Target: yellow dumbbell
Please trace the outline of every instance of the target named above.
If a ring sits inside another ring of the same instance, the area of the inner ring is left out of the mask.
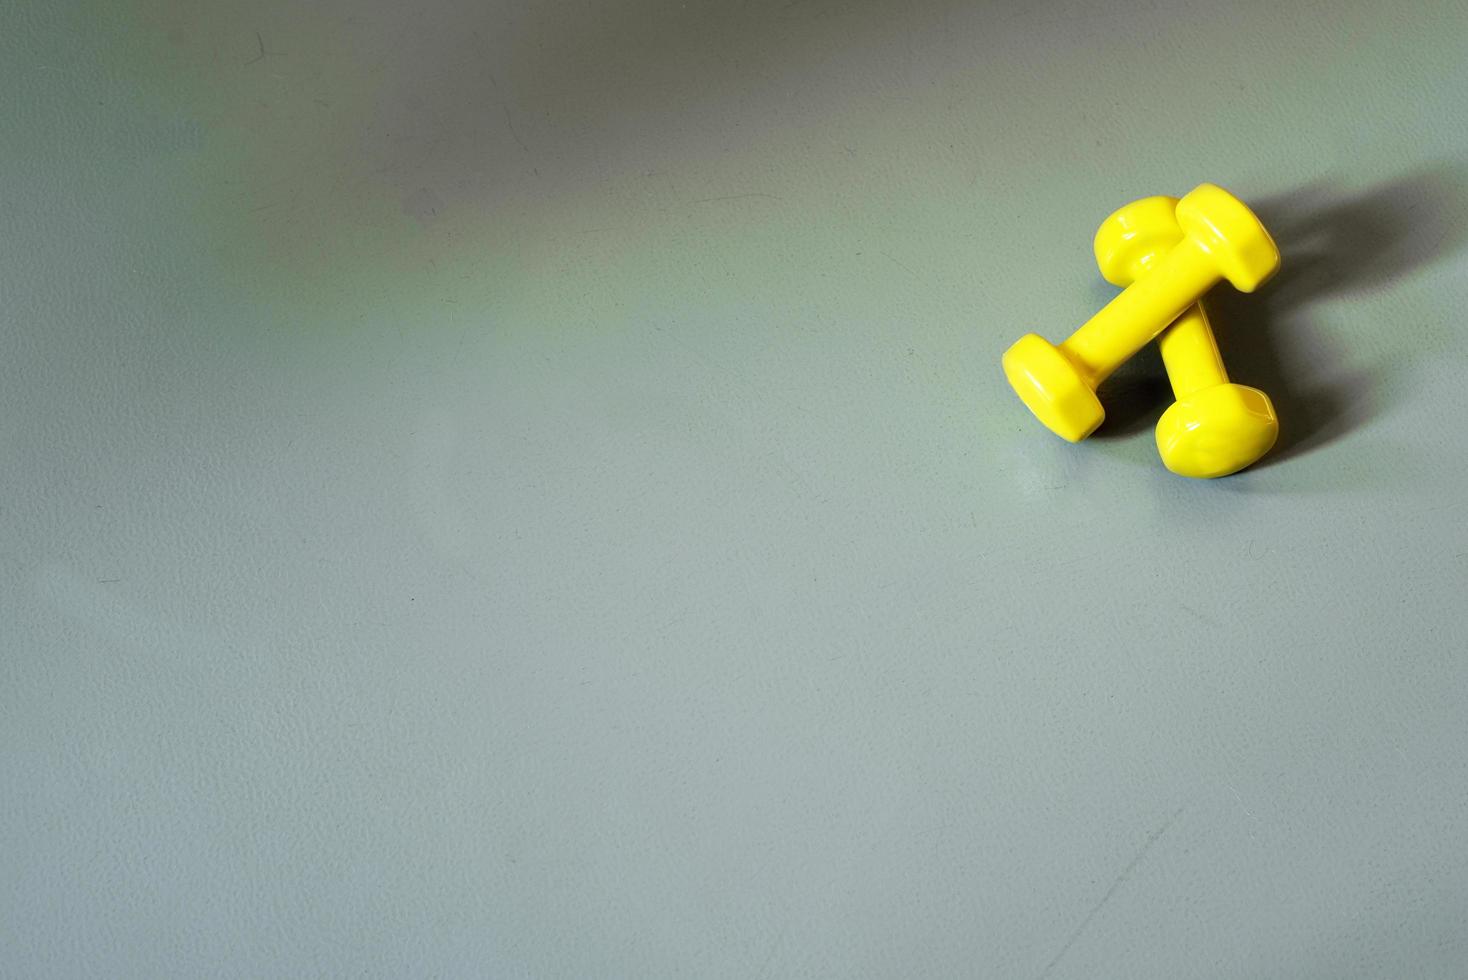
[[[1256,462],[1274,446],[1279,426],[1270,398],[1260,390],[1230,382],[1206,314],[1200,302],[1188,307],[1159,337],[1159,347],[1177,401],[1163,413],[1155,431],[1159,452],[1167,469],[1184,476],[1204,478],[1227,476]],[[1176,217],[1177,199],[1160,196],[1139,200],[1118,210],[1102,224],[1093,243],[1100,272],[1111,283],[1125,287],[1144,276],[1184,235]]]
[[[1045,426],[1064,438],[1076,442],[1091,434],[1104,418],[1104,411],[1094,391],[1099,384],[1223,278],[1243,292],[1252,292],[1275,272],[1279,264],[1278,248],[1260,222],[1243,203],[1218,186],[1204,183],[1178,202],[1175,215],[1184,237],[1152,265],[1147,274],[1131,284],[1058,347],[1032,333],[1021,338],[1003,354],[1005,377],[1025,404]]]

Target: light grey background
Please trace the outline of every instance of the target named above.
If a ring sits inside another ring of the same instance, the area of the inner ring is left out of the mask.
[[[1468,533],[1464,520],[1468,173],[1468,11],[1463,4],[783,2],[12,2],[0,47],[0,972],[9,977],[166,976],[1446,978],[1468,976]],[[1043,432],[1003,385],[998,355],[1025,330],[1060,339],[1107,298],[1088,249],[1097,222],[1128,199],[1216,180],[1258,205],[1286,251],[1283,275],[1257,297],[1218,296],[1215,315],[1234,376],[1275,396],[1286,435],[1268,465],[1224,482],[1189,483],[1162,471],[1149,430],[1167,400],[1155,356],[1140,358],[1107,390],[1108,431],[1077,447]]]

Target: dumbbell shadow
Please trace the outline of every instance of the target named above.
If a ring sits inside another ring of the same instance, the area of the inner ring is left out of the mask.
[[[1349,366],[1353,359],[1309,313],[1310,305],[1329,298],[1368,294],[1388,287],[1404,275],[1446,257],[1468,242],[1468,170],[1446,167],[1412,174],[1354,195],[1325,186],[1314,186],[1258,202],[1254,209],[1281,247],[1282,266],[1277,278],[1253,294],[1242,294],[1223,284],[1205,298],[1231,379],[1264,390],[1276,405],[1281,431],[1274,450],[1256,465],[1266,466],[1326,445],[1357,428],[1382,406],[1386,368],[1367,372]],[[1173,398],[1155,342],[1115,374],[1099,392],[1108,416],[1094,437],[1128,436],[1153,425]],[[1410,336],[1394,352],[1410,355]]]
[[[1106,409],[1106,418],[1090,438],[1096,439],[1119,438],[1152,429],[1163,411],[1172,403],[1173,395],[1157,345],[1154,341],[1124,364],[1101,386],[1098,393]]]

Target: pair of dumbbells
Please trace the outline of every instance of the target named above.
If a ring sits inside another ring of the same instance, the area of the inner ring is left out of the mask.
[[[1262,390],[1230,383],[1200,298],[1222,279],[1243,292],[1253,292],[1277,271],[1281,259],[1274,240],[1248,207],[1220,187],[1205,183],[1182,198],[1150,197],[1125,206],[1106,219],[1095,237],[1095,255],[1104,279],[1126,288],[1059,346],[1032,333],[1021,338],[1002,355],[1006,378],[1024,403],[1041,422],[1063,438],[1076,443],[1092,433],[1105,417],[1095,390],[1113,371],[1160,334],[1160,351],[1177,401],[1163,413],[1156,428],[1157,448],[1166,467],[1179,475],[1203,478],[1226,476],[1253,464],[1273,447],[1279,428],[1272,403]]]

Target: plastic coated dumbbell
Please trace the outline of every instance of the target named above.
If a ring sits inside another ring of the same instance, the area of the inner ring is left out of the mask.
[[[1091,434],[1104,418],[1104,412],[1094,389],[1119,366],[1149,342],[1218,281],[1225,278],[1240,291],[1252,292],[1279,268],[1278,248],[1255,215],[1240,200],[1215,185],[1202,184],[1179,201],[1175,214],[1185,237],[1151,266],[1147,273],[1119,294],[1058,347],[1032,333],[1021,338],[1003,354],[1006,378],[1024,403],[1043,424],[1065,439],[1076,442]]]
[[[1168,469],[1185,477],[1218,478],[1238,471],[1259,460],[1275,444],[1279,425],[1270,398],[1261,390],[1230,382],[1202,302],[1189,306],[1159,337],[1159,346],[1176,400],[1161,416],[1155,430],[1159,453]],[[1098,231],[1094,244],[1099,269],[1108,282],[1125,287],[1145,275],[1184,235],[1176,217],[1177,198],[1156,196],[1128,204],[1106,219]]]

